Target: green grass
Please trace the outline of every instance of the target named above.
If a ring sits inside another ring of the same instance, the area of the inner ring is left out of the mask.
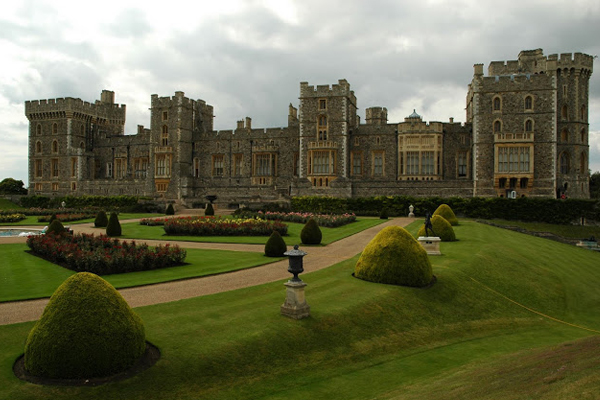
[[[489,222],[503,226],[515,226],[520,227],[529,231],[538,232],[549,232],[566,238],[575,239],[580,239],[589,238],[590,236],[594,236],[598,239],[600,239],[600,226],[562,225],[537,222],[527,222],[507,220],[498,219],[494,219]]]
[[[0,210],[20,210],[24,208],[14,203],[7,199],[1,198],[0,199]]]
[[[115,398],[138,399],[405,399],[525,399],[594,398],[598,392],[598,361],[596,333],[569,324],[600,331],[599,254],[571,246],[463,220],[455,229],[459,242],[441,243],[442,256],[432,257],[433,270],[439,281],[427,290],[376,284],[351,277],[357,257],[320,271],[300,276],[307,282],[306,297],[311,307],[311,318],[294,322],[278,314],[285,295],[282,281],[219,294],[136,309],[145,322],[148,339],[160,347],[163,357],[156,365],[134,378],[97,387],[45,387],[22,382],[12,375],[12,363],[22,353],[24,340],[33,323],[1,326],[0,399],[98,399]],[[408,226],[413,235],[422,222]]]
[[[123,238],[133,239],[160,240],[168,240],[223,243],[254,244],[265,244],[270,236],[182,236],[166,235],[162,226],[147,226],[136,223],[127,223],[122,224]],[[374,218],[363,217],[358,219],[354,222],[340,227],[334,228],[321,227],[323,238],[321,244],[326,245],[334,242],[379,224],[386,221]],[[298,244],[302,245],[300,237],[300,233],[304,224],[285,222],[288,226],[288,235],[282,237],[288,246]]]
[[[45,226],[49,224],[46,222],[38,222],[38,216],[27,216],[25,219],[15,223],[0,223],[0,226]],[[119,216],[119,220],[149,218],[161,217],[165,215],[161,214],[135,213],[122,213]],[[71,225],[87,223],[94,223],[95,217],[91,218],[88,218],[76,221],[65,222],[64,225]]]
[[[61,283],[75,272],[49,262],[25,252],[28,248],[26,244],[5,244],[0,246],[0,254],[5,262],[0,264],[0,302],[8,301],[49,297]],[[186,265],[162,269],[103,276],[116,288],[123,288],[223,273],[257,266],[280,260],[280,258],[268,258],[261,253],[251,252],[236,252],[216,250],[187,249]]]

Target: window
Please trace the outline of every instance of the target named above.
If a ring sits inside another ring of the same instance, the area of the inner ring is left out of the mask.
[[[530,155],[531,147],[500,147],[498,149],[497,172],[502,173],[506,172],[521,173],[530,173]]]
[[[360,139],[357,135],[355,138],[354,136],[354,144],[355,146],[359,146],[360,144]]]
[[[42,133],[42,127],[39,123],[36,127],[36,135],[41,135]]]
[[[233,157],[234,172],[234,176],[242,176],[243,172],[243,154],[234,154]]]
[[[42,145],[40,141],[37,141],[35,147],[35,151],[37,154],[41,154],[42,152]]]
[[[410,151],[406,153],[407,155],[407,166],[406,171],[407,169],[407,175],[418,175],[419,173],[419,152],[411,151]]]
[[[35,191],[39,192],[43,190],[43,185],[40,183],[36,183],[34,187],[35,187]]]
[[[71,158],[71,177],[76,177],[77,173],[77,158]]]
[[[106,165],[106,177],[108,178],[112,178],[113,174],[113,166],[112,162],[108,162]]]
[[[498,120],[494,121],[493,129],[494,133],[498,133],[502,132],[502,122]]]
[[[581,121],[584,122],[587,120],[587,114],[586,105],[582,105],[581,107],[580,118]]]
[[[327,130],[327,117],[322,115],[318,117],[318,140],[327,140],[328,133]]]
[[[52,143],[52,152],[54,153],[58,153],[58,143],[55,139]]]
[[[519,185],[521,189],[527,189],[529,180],[528,178],[521,178],[519,182]]]
[[[116,177],[117,179],[121,179],[126,177],[127,169],[127,160],[123,158],[119,158],[115,160],[116,168]]]
[[[373,176],[384,176],[384,152],[382,151],[377,151],[373,152]]]
[[[218,177],[223,176],[224,170],[224,155],[213,155],[212,160],[212,176]]]
[[[325,150],[323,151],[311,151],[309,155],[309,174],[313,174],[330,175],[334,173],[334,152],[329,150]]]
[[[71,191],[76,191],[77,187],[76,182],[71,182]]]
[[[565,142],[564,143],[568,142],[568,138],[569,134],[567,129],[563,129],[561,132],[561,136],[560,138],[561,142]]]
[[[531,119],[527,119],[525,122],[525,131],[528,132],[532,132],[533,130],[533,121]]]
[[[585,136],[586,138],[585,132],[586,132],[584,127],[581,131],[580,136],[580,142],[585,144]]]
[[[564,104],[561,110],[561,119],[564,120],[568,120],[568,106]]]
[[[168,119],[168,111],[163,111],[162,114],[162,119],[163,121],[167,121]]]
[[[531,96],[526,96],[524,102],[525,106],[525,110],[532,110],[533,108],[533,97]]]
[[[58,159],[52,159],[51,161],[51,165],[52,177],[57,178],[59,175],[59,164]]]
[[[135,158],[134,161],[134,165],[135,177],[136,179],[145,178],[147,175],[148,162],[148,158]]]
[[[161,146],[166,147],[164,146],[168,146],[168,127],[167,125],[163,125],[162,129],[161,142]]]
[[[493,100],[493,111],[501,111],[502,102],[500,97],[496,96]]]
[[[379,136],[378,135],[375,139],[375,143],[378,147],[381,143],[381,140]]]
[[[324,110],[327,109],[327,100],[325,99],[320,99],[319,102],[319,108],[320,110]]]
[[[163,154],[157,154],[156,157],[156,173],[155,175],[159,177],[170,177],[171,155]]]
[[[162,193],[166,192],[168,187],[168,183],[162,182],[157,182],[156,185],[156,191],[160,193]]]
[[[363,171],[362,170],[362,152],[353,152],[351,153],[352,163],[352,175],[357,176],[358,176],[362,175]]]
[[[85,150],[85,143],[82,141],[81,141],[79,146],[81,150]]]
[[[501,189],[505,188],[506,187],[507,179],[508,178],[503,177],[501,178],[499,178],[499,183],[498,187]]]
[[[295,152],[294,154],[293,163],[293,175],[295,176],[299,176],[300,169],[299,168],[299,152]]]
[[[193,163],[193,169],[192,176],[198,178],[200,175],[200,161],[198,158],[194,158]]]
[[[457,166],[458,164],[458,176],[461,177],[466,177],[467,175],[467,153],[465,152],[459,152]]]
[[[59,189],[59,183],[55,182],[53,183],[52,184],[52,190],[53,192],[57,192]]]
[[[585,152],[582,152],[580,158],[580,172],[581,174],[585,174],[588,170],[587,163],[587,156]]]
[[[516,188],[517,182],[518,179],[513,177],[514,178],[510,178],[509,185],[511,189],[512,189]]]
[[[434,152],[430,151],[425,151],[421,153],[421,166],[422,174],[425,175],[433,175],[434,173]]]
[[[42,162],[43,161],[38,159],[34,161],[35,178],[41,178],[43,174]]]
[[[58,132],[58,127],[57,123],[54,123],[52,127],[52,134],[57,134]]]

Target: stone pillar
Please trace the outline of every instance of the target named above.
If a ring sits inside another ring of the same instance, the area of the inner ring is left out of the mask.
[[[287,317],[295,319],[302,319],[310,316],[310,307],[306,302],[304,291],[304,288],[308,285],[302,281],[294,281],[290,280],[284,284],[286,287],[286,298],[284,303],[281,307],[281,314]]]
[[[439,237],[425,237],[419,236],[418,241],[421,245],[426,251],[428,255],[441,255],[441,253],[439,247],[441,240]]]

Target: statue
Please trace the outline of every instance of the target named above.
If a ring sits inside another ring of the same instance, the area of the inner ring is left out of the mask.
[[[411,205],[409,207],[409,213],[408,217],[414,218],[415,217],[414,212],[414,207],[415,206]]]
[[[431,215],[428,211],[426,214],[425,224],[424,222],[425,228],[425,233],[427,237],[434,236],[436,236],[432,226],[431,219]],[[428,234],[430,230],[433,235]]]

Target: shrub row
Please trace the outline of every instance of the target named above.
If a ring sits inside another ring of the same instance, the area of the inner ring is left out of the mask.
[[[291,203],[292,210],[296,212],[305,212],[339,214],[346,212],[358,215],[368,215],[377,216],[384,207],[391,216],[406,216],[410,205],[415,206],[415,216],[425,216],[427,211],[432,212],[442,203],[448,204],[457,215],[464,217],[490,219],[497,218],[527,221],[544,222],[558,224],[567,224],[578,220],[582,217],[592,220],[600,221],[600,201],[581,199],[558,199],[525,197],[516,199],[510,199],[497,197],[489,198],[430,197],[426,198],[406,196],[385,196],[358,198],[341,198],[310,196],[292,198]]]
[[[53,262],[75,271],[84,271],[102,275],[164,268],[183,264],[186,256],[186,251],[176,246],[165,245],[151,249],[145,244],[138,245],[133,241],[129,242],[109,238],[105,236],[97,236],[84,234],[70,235],[58,235],[51,233],[46,235],[30,236],[27,240],[27,244],[33,253]]]
[[[21,213],[11,213],[13,214],[8,214],[0,215],[0,223],[11,223],[20,221],[26,218],[26,215],[25,215]]]
[[[340,215],[318,214],[314,214],[309,212],[302,213],[296,212],[269,212],[271,211],[264,212],[260,211],[256,212],[249,211],[245,211],[239,215],[248,218],[259,218],[269,220],[278,220],[286,222],[305,223],[312,218],[317,222],[319,226],[326,227],[339,227],[356,221],[356,214],[349,214],[345,213]]]
[[[72,208],[95,207],[110,208],[130,206],[136,205],[140,199],[138,196],[129,196],[125,195],[117,196],[71,196],[51,197],[35,195],[22,197],[20,201],[21,206],[28,208],[34,207],[39,208],[59,208],[64,200],[67,206]]]
[[[282,235],[286,235],[288,226],[279,221],[270,221],[258,219],[235,219],[190,217],[180,217],[178,218],[170,218],[164,221],[164,230],[169,235],[211,236],[269,236],[273,231],[277,231]]]
[[[59,214],[55,214],[57,219],[62,222],[66,222],[77,221],[90,218],[94,218],[96,215],[89,213],[63,213]],[[38,222],[51,222],[52,215],[45,215],[37,218]]]

